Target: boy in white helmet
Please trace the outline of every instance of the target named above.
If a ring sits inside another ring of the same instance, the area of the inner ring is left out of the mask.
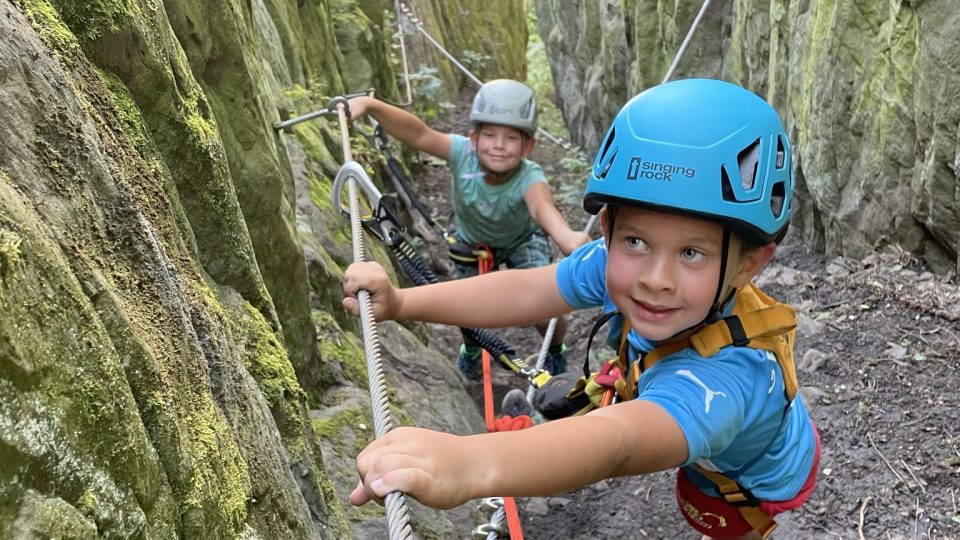
[[[537,108],[532,90],[519,81],[500,79],[485,83],[475,96],[469,117],[471,129],[468,137],[436,131],[414,115],[371,97],[355,97],[348,102],[352,119],[356,120],[367,114],[373,116],[388,133],[411,147],[446,161],[453,175],[451,197],[455,215],[456,235],[458,242],[471,246],[486,245],[494,254],[494,270],[503,263],[509,268],[535,268],[549,265],[552,257],[545,233],[555,241],[565,256],[591,239],[585,233],[572,230],[554,205],[552,195],[541,167],[526,157],[534,150],[537,125]],[[563,318],[558,322],[550,347],[546,367],[553,375],[566,371]],[[467,342],[460,347],[459,369],[469,378],[479,378],[480,345]],[[479,273],[476,263],[463,263],[454,258],[457,277],[468,277]],[[546,321],[535,324],[542,335],[546,331]]]

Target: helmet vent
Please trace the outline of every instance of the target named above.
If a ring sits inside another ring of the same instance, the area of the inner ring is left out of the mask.
[[[597,165],[603,164],[597,172],[597,177],[600,179],[604,179],[609,171],[617,152],[615,151],[609,159],[606,159],[606,155],[610,149],[616,136],[616,128],[611,128],[608,132],[602,148],[596,160]]]
[[[785,149],[782,137],[778,136],[777,139],[776,169],[783,169],[785,162]]]
[[[528,101],[522,105],[519,111],[519,113],[522,118],[526,118],[530,116],[532,101]]]
[[[604,164],[602,167],[601,171],[597,174],[597,178],[602,180],[606,177],[617,155],[617,150],[614,151]]]
[[[597,159],[598,164],[603,160],[611,145],[616,136],[616,130],[614,126],[608,133],[600,154]]]
[[[775,184],[772,189],[770,204],[772,213],[775,219],[779,219],[783,213],[785,196],[785,183],[781,181]]]
[[[475,104],[474,111],[482,113],[486,108],[486,101],[483,95],[479,95],[477,99]]]
[[[731,185],[730,179],[725,166],[721,164],[721,189],[723,200],[730,202],[736,202],[737,199]]]
[[[755,183],[759,160],[760,140],[758,139],[741,151],[738,155],[738,162],[742,187],[746,190],[752,189]]]

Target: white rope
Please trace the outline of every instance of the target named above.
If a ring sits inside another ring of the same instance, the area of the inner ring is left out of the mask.
[[[391,430],[393,426],[387,395],[386,382],[381,360],[378,333],[369,292],[365,290],[359,290],[358,296],[368,379],[375,436],[379,438]],[[413,536],[404,495],[399,492],[391,492],[385,498],[385,502],[390,540],[408,540]],[[354,262],[361,262],[365,260],[365,253],[362,229],[360,208],[355,177],[351,174],[348,179],[348,189]],[[345,111],[344,100],[336,105],[340,124],[342,145],[345,165],[352,162],[349,138],[349,127]]]
[[[554,335],[558,319],[553,317],[549,322],[546,330],[544,334],[543,339],[535,366],[535,372],[544,369],[547,354]],[[588,235],[593,228],[598,218],[598,214],[592,214],[589,219],[583,230]],[[528,402],[533,402],[536,386],[531,378],[531,380],[526,395]]]
[[[668,82],[671,78],[686,48],[691,40],[694,33],[705,13],[709,5],[711,0],[704,0],[701,9],[693,22],[672,63],[662,81],[661,84]]]

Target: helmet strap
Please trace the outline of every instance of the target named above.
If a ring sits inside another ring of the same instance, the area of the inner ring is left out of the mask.
[[[717,289],[710,311],[702,323],[708,324],[714,322],[722,317],[722,312],[723,306],[729,299],[733,292],[729,293],[721,300],[725,286],[726,272],[729,259],[730,240],[731,234],[729,227],[723,226],[723,232],[721,262]]]

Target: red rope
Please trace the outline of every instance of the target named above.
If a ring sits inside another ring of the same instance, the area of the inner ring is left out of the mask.
[[[484,416],[486,426],[489,432],[509,431],[527,428],[533,425],[533,421],[529,416],[523,415],[516,418],[505,416],[495,420],[494,415],[491,364],[491,357],[487,350],[483,348],[482,355],[484,402]],[[511,540],[523,540],[522,528],[515,500],[511,497],[503,497],[503,503]],[[478,275],[489,273],[493,268],[494,260],[493,254],[488,245],[478,243]]]

